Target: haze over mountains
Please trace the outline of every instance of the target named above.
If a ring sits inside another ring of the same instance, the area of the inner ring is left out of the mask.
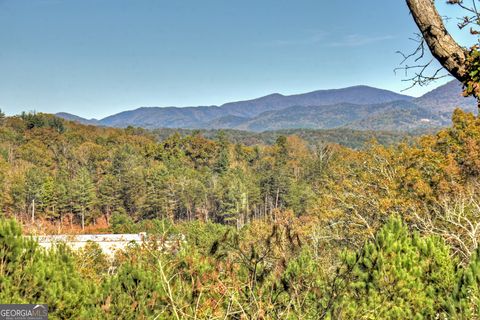
[[[437,88],[419,98],[415,98],[389,91],[365,86],[356,86],[342,89],[322,90],[301,94],[285,96],[277,93],[251,100],[227,103],[221,106],[177,107],[143,107],[133,110],[121,112],[99,120],[93,119],[89,120],[67,113],[58,113],[57,116],[86,124],[117,127],[135,126],[150,129],[165,128],[212,129],[234,129],[252,131],[261,131],[300,128],[321,129],[345,128],[363,130],[384,130],[407,131],[449,125],[451,114],[456,107],[472,112],[477,108],[474,98],[465,98],[461,96],[462,89],[460,84],[455,80]]]

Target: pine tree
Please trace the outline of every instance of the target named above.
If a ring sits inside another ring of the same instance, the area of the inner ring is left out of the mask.
[[[161,168],[153,168],[147,172],[146,179],[146,198],[143,204],[142,209],[143,213],[143,217],[148,218],[162,218],[163,214],[167,213],[168,200],[165,194],[167,188],[166,183],[167,179],[165,170]]]
[[[13,220],[0,219],[0,302],[8,304],[21,304],[30,303],[47,304],[49,309],[49,317],[56,319],[77,319],[96,318],[94,305],[96,298],[95,288],[80,277],[77,271],[73,255],[65,246],[61,245],[49,251],[40,248],[36,242],[27,237],[23,237],[20,226]]]
[[[26,202],[28,206],[27,212],[31,212],[31,222],[33,223],[35,219],[35,215],[38,204],[41,196],[42,191],[42,187],[45,178],[45,174],[36,167],[33,167],[27,171],[25,179],[26,189]]]
[[[108,222],[109,222],[111,215],[115,212],[123,209],[122,206],[121,199],[119,197],[120,184],[117,178],[111,174],[107,172],[101,179],[98,184],[98,201],[100,208],[102,212],[105,216]]]
[[[63,170],[60,170],[55,179],[55,192],[57,196],[57,202],[58,202],[56,211],[58,212],[59,219],[62,226],[65,214],[75,212],[74,203],[74,195],[72,191],[75,189],[75,181],[68,178],[68,174]]]
[[[417,234],[411,235],[405,225],[397,217],[389,220],[386,224],[377,234],[374,241],[368,241],[359,252],[346,254],[344,260],[345,270],[349,270],[347,287],[334,308],[333,317],[353,319],[359,318],[380,319],[433,319],[440,315],[446,316],[445,306],[455,284],[455,271],[456,261],[452,257],[448,246],[441,240],[435,237],[422,237]]]
[[[231,174],[230,174],[219,179],[215,192],[215,196],[217,200],[217,212],[218,222],[222,223],[231,224],[238,218],[239,212],[239,205],[238,192],[236,183]]]
[[[8,164],[0,155],[0,212],[3,211],[4,207],[7,203],[8,194],[7,193],[7,183],[6,185],[7,180]],[[1,218],[1,213],[0,216]]]
[[[74,207],[80,216],[81,220],[82,231],[85,227],[86,219],[94,219],[93,213],[94,207],[96,203],[96,197],[95,186],[87,170],[82,168],[79,172],[74,182],[72,187],[74,188],[73,193]]]
[[[54,118],[49,119],[48,123],[50,127],[56,131],[58,133],[64,133],[65,131],[64,121],[61,119],[57,117],[52,117]]]
[[[2,110],[1,108],[0,110],[0,126],[3,125],[3,124],[5,120],[5,114]]]
[[[48,218],[52,220],[58,217],[59,213],[58,212],[58,200],[57,187],[54,178],[50,176],[48,176],[43,183],[41,189],[39,199],[39,208],[41,208]]]
[[[460,319],[480,319],[480,248],[477,249],[470,259],[470,263],[464,268],[459,270],[458,275],[457,285],[453,293],[448,301],[448,308],[451,318]]]
[[[218,140],[219,152],[217,160],[214,166],[214,171],[219,174],[223,174],[228,171],[228,170],[230,166],[230,157],[229,144],[228,139],[224,131],[220,131],[217,137]]]
[[[120,199],[125,210],[130,214],[135,213],[139,208],[144,190],[144,181],[142,164],[138,153],[134,150],[132,146],[127,144],[118,149],[113,156],[111,172],[118,180],[118,199]]]

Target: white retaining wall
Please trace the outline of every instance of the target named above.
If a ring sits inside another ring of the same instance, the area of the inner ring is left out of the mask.
[[[99,245],[99,246],[106,255],[112,256],[118,250],[123,250],[127,248],[127,246],[135,244],[141,245],[146,239],[146,233],[141,233],[139,234],[105,234],[83,235],[58,235],[36,236],[31,237],[37,241],[39,245],[47,249],[60,243],[64,243],[75,251],[86,246],[89,241],[93,242]]]

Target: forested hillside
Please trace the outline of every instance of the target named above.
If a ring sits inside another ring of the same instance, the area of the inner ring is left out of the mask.
[[[292,129],[258,132],[252,132],[239,130],[223,129],[174,129],[165,128],[152,130],[151,132],[160,142],[177,133],[183,136],[199,134],[209,139],[214,139],[222,132],[227,136],[229,141],[249,146],[262,145],[273,145],[280,136],[290,136],[294,135],[299,137],[309,145],[314,146],[320,143],[337,144],[354,149],[360,149],[365,147],[369,143],[374,140],[383,145],[388,146],[396,143],[412,141],[421,134],[438,132],[441,128],[427,128],[410,132],[361,130],[357,130],[345,128],[341,129],[327,129],[323,130],[313,129]]]
[[[247,146],[231,143],[222,132],[213,140],[206,139],[200,133],[182,137],[177,133],[157,143],[154,137],[141,129],[116,129],[85,126],[43,114],[24,114],[2,120],[0,145],[2,174],[1,181],[2,193],[1,206],[8,215],[17,217],[23,220],[43,221],[62,225],[66,222],[83,226],[94,224],[101,218],[108,223],[112,217],[127,217],[136,221],[144,219],[165,218],[172,220],[201,220],[241,226],[255,217],[265,217],[282,208],[293,207],[304,213],[313,201],[314,193],[306,181],[323,165],[324,157],[330,156],[330,150],[338,147],[319,144],[318,148],[309,149],[304,141],[295,136],[289,137],[280,136],[273,146]]]
[[[480,306],[479,237],[480,198],[478,184],[480,173],[480,119],[457,109],[453,116],[453,126],[432,135],[425,135],[413,143],[384,146],[373,142],[360,151],[327,144],[311,145],[296,136],[279,136],[272,146],[248,146],[232,143],[223,133],[210,140],[197,133],[183,136],[176,134],[160,141],[142,129],[115,129],[81,125],[42,114],[27,114],[0,119],[0,177],[2,217],[0,227],[0,300],[5,303],[47,302],[53,318],[134,319],[156,317],[161,319],[204,318],[237,318],[378,319],[436,318],[471,319],[476,318]],[[154,241],[129,249],[110,260],[93,244],[75,253],[61,246],[51,251],[42,250],[34,241],[23,237],[19,223],[7,218],[14,218],[25,226],[24,232],[65,232],[83,226],[111,232],[147,232]],[[168,251],[158,249],[158,243],[181,235],[187,238]]]
[[[43,114],[23,114],[2,120],[0,145],[2,173],[2,190],[1,205],[5,212],[24,220],[43,221],[63,225],[65,221],[83,226],[97,223],[99,218],[108,224],[112,216],[127,216],[134,220],[153,218],[168,218],[174,220],[192,220],[197,219],[241,226],[255,217],[271,216],[274,210],[293,209],[298,215],[318,209],[319,193],[326,191],[318,189],[318,185],[324,185],[323,178],[334,173],[327,165],[332,157],[344,158],[356,153],[338,146],[326,144],[323,140],[306,142],[297,136],[277,135],[270,145],[245,145],[231,142],[226,133],[218,131],[215,137],[206,138],[200,133],[193,132],[189,135],[173,134],[157,142],[155,136],[142,129],[116,129],[85,126]]]
[[[427,135],[407,143],[384,146],[371,141],[361,150],[354,150],[322,141],[305,141],[297,135],[278,135],[271,145],[246,145],[230,140],[228,132],[215,132],[216,136],[205,138],[200,131],[182,135],[175,133],[159,140],[155,135],[142,129],[116,129],[82,125],[45,114],[25,113],[19,116],[2,118],[0,130],[1,206],[6,215],[29,221],[57,224],[93,225],[99,221],[109,224],[113,217],[127,217],[135,221],[156,218],[174,221],[193,220],[208,221],[241,227],[250,220],[272,217],[279,211],[292,211],[295,216],[313,216],[323,219],[334,212],[347,214],[349,223],[356,219],[348,207],[361,205],[361,222],[370,225],[382,222],[378,215],[382,213],[388,216],[391,211],[414,216],[428,207],[437,208],[449,197],[472,196],[477,171],[478,121],[474,117],[459,110],[454,113],[454,126],[433,135]],[[371,222],[367,218],[368,211],[372,213]]]

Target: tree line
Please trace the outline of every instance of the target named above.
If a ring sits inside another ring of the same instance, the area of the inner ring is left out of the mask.
[[[280,136],[273,146],[247,146],[231,142],[226,134],[220,131],[214,139],[206,139],[199,133],[183,136],[174,134],[159,142],[145,130],[132,128],[122,129],[100,128],[68,122],[47,114],[25,113],[18,116],[4,118],[0,127],[0,186],[1,190],[0,205],[3,212],[22,220],[34,222],[39,219],[53,223],[75,223],[83,227],[104,218],[109,224],[111,216],[126,215],[137,221],[152,218],[167,218],[172,220],[192,220],[197,219],[241,226],[252,219],[272,215],[275,210],[292,208],[300,215],[307,211],[315,195],[312,182],[321,179],[323,175],[318,175],[328,163],[331,147],[320,144],[314,149],[309,148],[306,143],[297,137]]]

